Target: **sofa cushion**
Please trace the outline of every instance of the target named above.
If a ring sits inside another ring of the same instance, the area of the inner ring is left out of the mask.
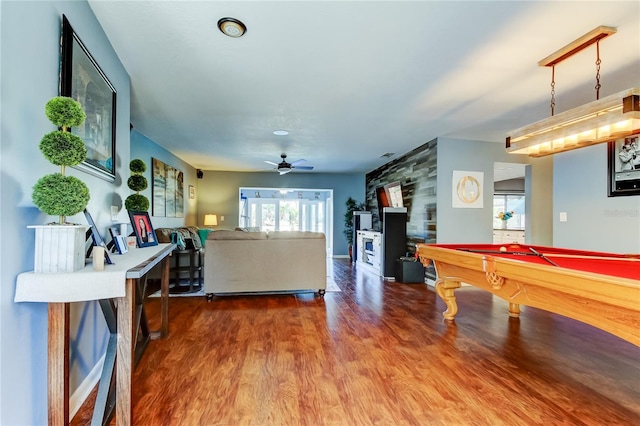
[[[326,234],[318,232],[300,231],[272,231],[268,233],[268,239],[274,240],[281,239],[324,239]]]
[[[251,232],[260,232],[260,227],[236,227],[235,229],[236,231]]]
[[[171,233],[175,232],[176,231],[172,228],[156,228],[155,231],[156,237],[158,242],[161,243],[170,243],[171,241]]]
[[[209,233],[207,239],[210,240],[267,240],[267,232],[247,232],[241,231],[221,230]]]

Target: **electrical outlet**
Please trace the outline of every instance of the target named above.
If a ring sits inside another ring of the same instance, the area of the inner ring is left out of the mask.
[[[567,212],[560,212],[559,215],[559,221],[562,222],[567,222]]]

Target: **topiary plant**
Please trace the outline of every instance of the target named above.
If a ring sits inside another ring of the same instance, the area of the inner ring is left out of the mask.
[[[59,224],[64,224],[67,216],[72,216],[84,210],[90,198],[89,189],[80,179],[65,175],[66,166],[73,166],[81,163],[86,159],[87,151],[83,140],[70,132],[70,128],[82,125],[86,117],[80,103],[68,97],[57,96],[49,100],[45,107],[45,113],[49,120],[61,129],[46,134],[42,139],[39,147],[45,158],[52,163],[61,167],[60,173],[50,174],[39,179],[33,187],[32,200],[37,207],[46,214],[59,217]]]
[[[141,159],[135,159],[130,161],[129,168],[132,174],[128,179],[127,184],[130,189],[137,192],[136,194],[132,194],[127,197],[125,201],[125,207],[127,210],[145,212],[149,210],[149,202],[148,198],[139,192],[147,188],[148,182],[146,178],[142,175],[146,170],[146,165]]]

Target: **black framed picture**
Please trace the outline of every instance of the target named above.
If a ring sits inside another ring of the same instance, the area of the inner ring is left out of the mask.
[[[612,141],[608,143],[608,197],[619,196],[640,195],[640,136],[636,135]]]
[[[105,248],[104,253],[105,262],[108,264],[114,264],[110,257],[108,251],[107,247],[104,240],[100,234],[96,225],[86,207],[84,210],[84,214],[90,227],[91,236],[92,238],[93,244],[87,253],[87,257],[91,256],[91,251],[94,246],[100,246]]]
[[[62,58],[60,78],[60,95],[70,97],[79,102],[87,115],[84,124],[76,128],[72,128],[71,132],[82,138],[87,149],[87,157],[85,161],[76,167],[82,170],[111,182],[115,181],[116,160],[116,92],[113,86],[73,29],[63,14],[61,53]]]
[[[129,211],[130,220],[136,236],[139,247],[145,247],[157,245],[158,243],[156,239],[154,230],[152,226],[148,212],[143,212]]]

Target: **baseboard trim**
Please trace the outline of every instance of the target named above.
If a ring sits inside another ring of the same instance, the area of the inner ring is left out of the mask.
[[[331,257],[336,258],[349,258],[349,255],[334,255]]]
[[[69,404],[69,421],[71,421],[89,396],[99,381],[101,376],[106,354],[105,353],[98,361],[94,367],[80,385],[73,393],[70,397]]]

